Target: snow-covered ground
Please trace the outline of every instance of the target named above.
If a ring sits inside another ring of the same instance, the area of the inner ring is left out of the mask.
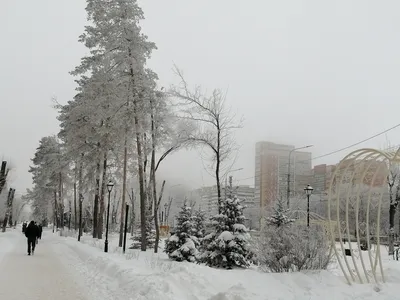
[[[18,241],[18,234],[16,234],[17,230],[19,233],[20,231],[16,229],[6,229],[8,230],[4,233],[0,233],[0,263],[5,256],[13,250],[16,245]]]
[[[287,300],[346,299],[387,300],[400,299],[398,292],[400,285],[400,262],[391,261],[383,254],[384,266],[388,282],[377,288],[373,285],[362,284],[347,285],[336,268],[327,271],[285,274],[273,274],[261,273],[254,269],[242,270],[220,270],[185,262],[181,263],[169,261],[164,253],[141,252],[137,250],[128,250],[124,256],[117,246],[117,238],[113,235],[110,240],[109,254],[103,252],[104,242],[83,236],[82,242],[78,243],[75,238],[61,237],[46,231],[34,257],[27,257],[25,253],[25,243],[22,233],[18,230],[0,234],[0,248],[3,254],[9,252],[0,263],[0,269],[12,270],[12,276],[0,272],[0,282],[4,283],[9,290],[12,283],[16,295],[8,299],[30,299],[24,291],[25,285],[9,282],[25,275],[19,272],[42,274],[38,277],[32,276],[30,285],[34,286],[35,280],[48,280],[48,291],[42,289],[39,295],[56,295],[54,289],[62,286],[61,282],[65,282],[65,292],[72,288],[71,295],[80,295],[81,299],[94,300],[145,299],[203,300],[255,300],[262,299],[274,300],[283,299]],[[57,295],[59,300],[67,299]],[[43,282],[38,286],[44,287]],[[26,260],[26,265],[21,264]],[[23,297],[18,297],[19,292]]]
[[[76,267],[88,286],[96,286],[102,294],[106,300],[108,293],[118,299],[123,299],[125,295],[130,295],[131,299],[162,299],[225,300],[266,299],[273,300],[284,299],[288,300],[333,299],[400,299],[398,292],[400,285],[400,262],[384,260],[385,268],[387,272],[388,282],[380,287],[379,293],[374,285],[363,285],[357,284],[350,286],[346,284],[338,269],[334,267],[328,271],[285,274],[268,274],[259,272],[255,269],[241,270],[221,270],[186,262],[181,263],[170,261],[164,253],[155,254],[150,251],[128,250],[124,256],[117,246],[117,238],[110,238],[110,254],[103,253],[104,242],[87,237],[83,237],[81,245],[73,238],[64,238],[58,250],[66,256],[71,267]]]

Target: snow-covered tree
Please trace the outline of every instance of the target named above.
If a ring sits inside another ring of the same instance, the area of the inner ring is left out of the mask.
[[[306,270],[319,269],[325,269],[328,265],[330,261],[330,256],[328,239],[326,238],[324,230],[318,226],[308,227],[296,224],[295,220],[288,218],[289,210],[285,209],[282,200],[277,200],[276,206],[272,215],[266,219],[266,225],[261,229],[260,237],[255,240],[252,248],[255,255],[255,260],[259,263],[260,269],[266,272],[285,272]]]
[[[266,221],[267,225],[270,225],[278,227],[288,224],[292,223],[296,220],[288,218],[287,214],[289,211],[289,209],[285,209],[284,204],[282,198],[280,198],[276,201],[276,205],[273,209],[273,213],[270,216],[266,218]]]
[[[195,225],[193,221],[192,214],[192,209],[185,203],[182,207],[178,215],[177,219],[177,225],[175,229],[174,234],[166,241],[165,248],[165,252],[168,254],[169,258],[178,261],[184,261],[195,262],[198,252],[197,248],[199,244],[197,237],[195,236],[196,230]]]
[[[204,211],[200,209],[194,211],[192,215],[193,229],[193,235],[197,237],[199,240],[203,238],[205,234],[205,219],[206,221],[205,211]]]
[[[177,99],[182,108],[179,115],[181,119],[193,121],[198,129],[189,135],[189,139],[194,145],[198,145],[202,149],[208,150],[210,155],[209,160],[216,181],[218,200],[218,212],[221,213],[222,194],[221,179],[222,173],[227,170],[229,163],[229,159],[237,149],[236,143],[233,137],[234,130],[239,128],[243,125],[241,121],[236,121],[234,115],[226,104],[226,95],[220,90],[216,89],[209,95],[205,95],[199,86],[191,90],[182,73],[177,67],[175,71],[181,81],[179,86],[173,86],[170,91],[171,96]]]
[[[249,245],[250,236],[244,222],[245,218],[243,214],[244,207],[235,194],[232,198],[228,198],[221,203],[221,213],[211,218],[213,224],[215,228],[215,231],[204,237],[203,242],[204,251],[201,256],[201,261],[205,262],[208,266],[215,267],[221,267],[231,269],[234,267],[248,267],[250,264],[249,258],[250,252],[250,243]]]
[[[53,209],[53,215],[52,217],[58,227],[64,226],[64,210],[65,206],[64,201],[64,187],[68,179],[69,161],[65,159],[63,146],[57,138],[53,136],[43,137],[40,141],[32,162],[33,164],[30,168],[29,172],[32,173],[32,177],[34,186],[32,190],[28,191],[28,196],[31,201],[34,214],[38,217],[37,221],[49,220],[48,211],[49,204]]]

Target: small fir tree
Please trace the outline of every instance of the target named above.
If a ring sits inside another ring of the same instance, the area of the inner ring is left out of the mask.
[[[249,257],[250,253],[249,240],[250,236],[246,227],[243,223],[245,219],[243,212],[244,207],[235,194],[232,198],[228,198],[221,203],[221,214],[215,216],[211,218],[212,223],[214,226],[215,230],[204,238],[203,241],[204,252],[201,257],[201,260],[211,267],[221,267],[231,269],[234,267],[248,267],[250,264]]]
[[[156,232],[154,228],[154,220],[150,215],[146,220],[146,249],[150,249],[154,248],[154,246],[156,238]],[[130,249],[140,249],[141,247],[141,230],[140,228],[135,231],[135,232],[131,239],[133,240],[133,242],[130,247]]]
[[[259,236],[255,241],[253,249],[255,254],[255,258],[261,270],[268,272],[288,272],[306,270],[326,269],[330,261],[330,253],[329,249],[330,245],[326,237],[323,229],[318,226],[307,227],[303,225],[296,225],[294,220],[287,217],[289,210],[284,208],[282,200],[278,200],[274,209],[274,213],[268,218],[266,218],[266,225],[262,229]]]
[[[166,242],[164,251],[167,253],[169,258],[178,261],[184,261],[195,262],[198,254],[197,248],[199,244],[197,237],[195,236],[196,232],[194,220],[192,216],[192,212],[190,207],[188,207],[185,203],[178,215],[177,220],[177,225],[174,233]]]
[[[205,213],[203,210],[199,209],[194,212],[192,216],[193,228],[193,235],[197,237],[199,240],[203,238],[205,233],[205,222],[206,216],[205,218]]]
[[[267,225],[271,225],[276,227],[280,227],[292,223],[296,220],[288,218],[287,214],[289,211],[289,209],[284,209],[284,204],[282,198],[278,199],[276,203],[276,207],[273,208],[273,212],[271,216],[267,217],[266,220]]]

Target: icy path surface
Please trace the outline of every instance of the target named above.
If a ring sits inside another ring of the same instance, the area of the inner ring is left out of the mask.
[[[26,240],[22,233],[16,231],[14,234],[16,240],[14,249],[10,249],[9,253],[4,255],[3,259],[0,262],[0,299],[15,300],[48,300],[46,299],[69,300],[73,299],[80,300],[89,300],[75,278],[61,263],[57,255],[52,246],[52,232],[45,232],[42,239],[37,246],[34,256],[28,256],[27,251]]]

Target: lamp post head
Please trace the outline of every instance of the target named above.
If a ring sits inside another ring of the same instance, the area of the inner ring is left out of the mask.
[[[110,194],[114,186],[114,184],[110,179],[109,182],[107,184],[107,189]]]
[[[306,193],[306,195],[311,195],[313,191],[313,188],[308,184],[304,189],[304,190]]]

